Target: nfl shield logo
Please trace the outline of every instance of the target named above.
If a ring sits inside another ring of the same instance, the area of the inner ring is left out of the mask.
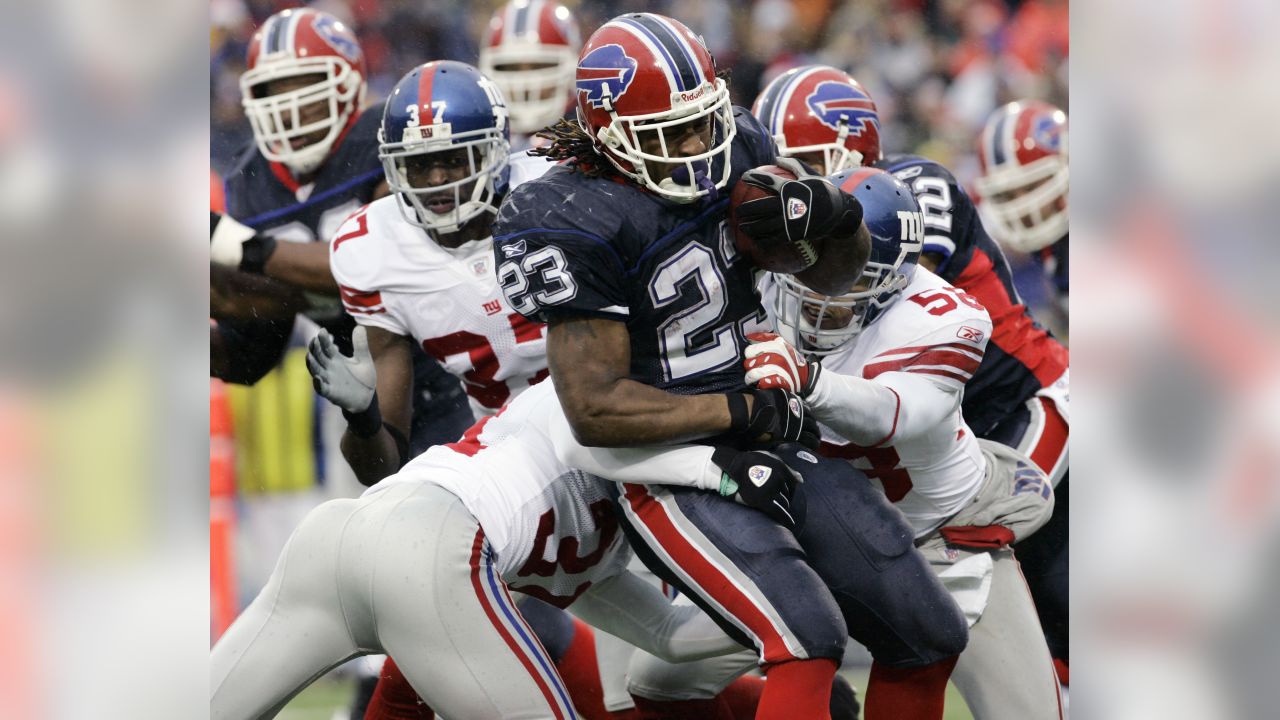
[[[792,198],[789,202],[787,210],[787,215],[789,220],[794,220],[803,216],[804,216],[807,211],[807,207],[805,203],[797,198]]]
[[[757,465],[751,467],[748,472],[748,476],[754,485],[758,487],[762,486],[768,479],[771,474],[771,469],[765,466]]]

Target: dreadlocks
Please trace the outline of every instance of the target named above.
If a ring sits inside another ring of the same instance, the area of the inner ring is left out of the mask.
[[[612,170],[608,161],[597,151],[589,134],[575,120],[561,119],[557,123],[538,132],[535,136],[552,141],[549,146],[533,148],[528,151],[530,155],[545,157],[556,162],[569,160],[572,168],[590,178],[598,177]]]

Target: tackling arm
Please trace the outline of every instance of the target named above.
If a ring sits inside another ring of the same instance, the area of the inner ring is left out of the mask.
[[[818,376],[807,401],[818,420],[852,442],[867,447],[882,445],[928,432],[960,406],[961,396],[959,392],[919,374],[904,372],[883,373],[872,380],[824,371]]]

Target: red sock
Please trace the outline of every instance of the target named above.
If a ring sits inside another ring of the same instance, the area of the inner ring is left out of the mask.
[[[757,711],[757,720],[784,720],[792,718],[803,718],[817,720],[831,720],[829,709],[832,679],[838,667],[836,660],[824,658],[794,660],[768,666],[766,670],[767,678]]]
[[[388,656],[365,714],[364,720],[434,720],[435,716],[431,708],[422,701],[392,659]]]
[[[1066,660],[1058,658],[1054,658],[1053,661],[1060,684],[1066,687],[1069,687],[1069,664]]]
[[[709,700],[658,701],[632,695],[636,708],[635,720],[736,720],[726,702],[719,696]]]
[[[586,720],[609,720],[612,716],[605,709],[592,627],[582,621],[574,618],[574,638],[556,665],[572,701],[580,716]]]
[[[727,703],[735,720],[753,720],[756,715],[765,684],[765,679],[751,675],[745,675],[738,678],[721,692],[719,697]]]
[[[864,711],[864,720],[942,720],[944,711],[946,685],[959,656],[953,656],[923,667],[905,668],[894,668],[873,662],[867,690]]]

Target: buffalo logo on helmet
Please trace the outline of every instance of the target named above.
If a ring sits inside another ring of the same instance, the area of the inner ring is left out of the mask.
[[[615,100],[625,94],[635,76],[637,61],[626,54],[623,48],[616,44],[607,44],[593,50],[580,60],[577,71],[576,87],[579,94],[586,93],[586,100],[594,107],[602,107],[607,96]]]
[[[1030,136],[1035,145],[1049,151],[1056,152],[1060,151],[1062,139],[1062,126],[1056,122],[1052,115],[1046,114],[1033,119]]]
[[[814,90],[806,99],[806,105],[822,124],[838,132],[842,118],[848,123],[851,135],[860,136],[871,125],[878,129],[878,119],[874,104],[870,97],[849,84],[833,81],[825,81],[818,84]]]
[[[335,18],[324,14],[316,14],[312,27],[318,36],[349,60],[353,62],[357,61],[361,54],[360,48],[350,31]]]

